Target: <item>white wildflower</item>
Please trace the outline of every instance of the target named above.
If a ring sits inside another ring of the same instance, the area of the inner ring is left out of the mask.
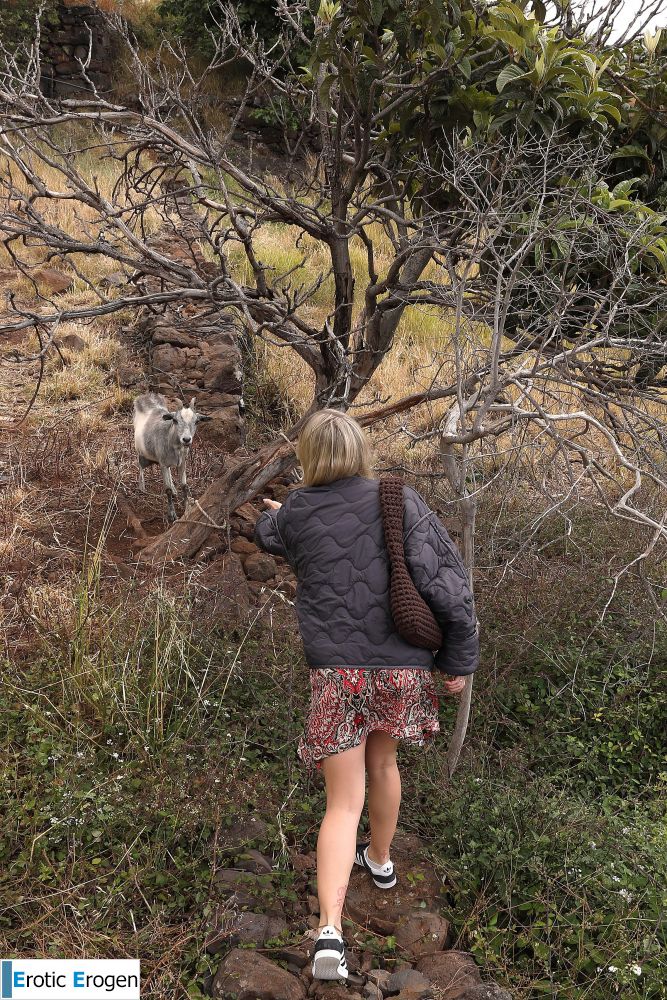
[[[640,976],[642,975],[642,971],[641,967],[637,964],[632,964],[634,965],[629,966],[629,970],[636,976]]]

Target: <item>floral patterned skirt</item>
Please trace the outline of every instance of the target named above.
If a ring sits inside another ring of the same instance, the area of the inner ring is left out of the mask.
[[[298,755],[307,767],[319,766],[325,757],[359,746],[372,731],[381,730],[393,738],[421,746],[439,730],[438,711],[439,702],[430,670],[409,668],[325,668],[310,668],[311,700],[306,729],[298,745]]]

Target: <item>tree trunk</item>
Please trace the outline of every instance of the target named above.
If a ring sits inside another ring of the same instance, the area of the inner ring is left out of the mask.
[[[139,562],[151,562],[169,559],[183,559],[194,558],[206,542],[212,531],[225,528],[231,512],[243,503],[251,499],[271,480],[287,470],[295,461],[294,445],[284,440],[277,443],[271,442],[250,458],[237,463],[209,485],[194,510],[189,512],[176,522],[170,529],[143,548]]]
[[[273,442],[258,451],[256,455],[238,463],[208,487],[198,504],[198,519],[191,513],[178,520],[171,528],[144,549],[140,558],[142,562],[164,559],[193,558],[202,547],[211,532],[222,526],[234,509],[253,497],[273,478],[289,469],[294,461],[294,446],[282,441]],[[339,378],[343,370],[339,364],[333,375],[316,370],[316,396],[308,411],[289,431],[288,439],[295,440],[307,417],[319,408],[322,400],[328,401],[332,395],[346,407],[350,405],[366,385],[390,348],[394,334],[407,304],[404,296],[397,294],[393,296],[396,304],[390,311],[385,311],[370,338],[374,349],[356,353],[357,372],[351,376],[343,394],[333,378]],[[389,412],[399,412],[427,399],[442,396],[437,391],[433,393],[415,394],[393,405],[359,418],[365,426]],[[417,252],[405,267],[410,282],[415,282],[432,256],[430,250]]]
[[[459,501],[462,524],[462,557],[468,573],[471,592],[473,588],[474,547],[475,543],[476,500],[467,494],[465,462],[457,460],[454,449],[454,445],[441,439],[440,457],[447,479]],[[456,719],[446,756],[447,781],[451,779],[458,764],[465,738],[469,721],[473,683],[473,675],[466,677],[466,683],[460,698]],[[443,428],[443,437],[456,434],[461,414],[460,406],[458,402],[451,407]]]
[[[461,695],[455,723],[447,753],[446,762],[448,780],[451,778],[458,764],[469,722],[473,684],[473,675],[469,675],[466,679],[465,687]],[[469,575],[471,591],[473,586],[472,575],[474,560],[474,548],[476,509],[476,501],[468,496],[460,502],[463,541],[462,556]]]

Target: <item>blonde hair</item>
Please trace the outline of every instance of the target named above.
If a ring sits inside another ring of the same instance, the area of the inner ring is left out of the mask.
[[[298,440],[297,453],[304,475],[304,485],[311,486],[323,485],[345,477],[357,475],[372,478],[371,466],[372,456],[370,444],[364,431],[357,421],[342,411],[327,408],[319,411],[310,416],[305,423]]]

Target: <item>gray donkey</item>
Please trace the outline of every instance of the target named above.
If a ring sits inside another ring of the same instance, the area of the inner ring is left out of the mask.
[[[170,411],[164,396],[154,393],[146,393],[134,399],[134,440],[139,462],[139,489],[145,493],[144,469],[154,463],[160,466],[167,498],[169,522],[177,520],[174,501],[177,492],[172,479],[171,468],[176,466],[186,502],[189,495],[186,477],[186,460],[198,423],[212,418],[197,412],[195,408],[195,397],[191,399],[189,407],[183,405],[175,411]]]

